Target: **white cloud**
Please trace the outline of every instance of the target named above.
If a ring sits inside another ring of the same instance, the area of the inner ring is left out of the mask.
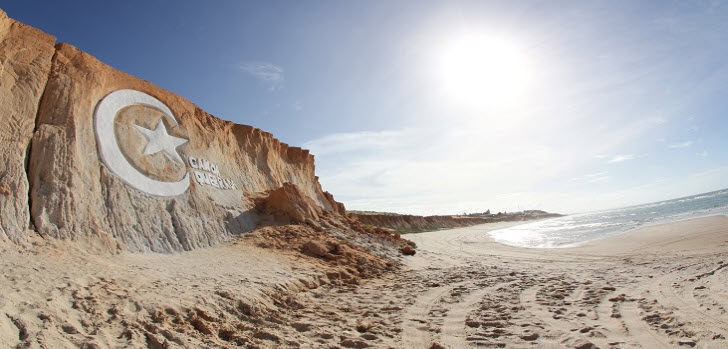
[[[635,159],[637,157],[633,154],[617,154],[619,155],[615,155],[607,162],[610,163],[618,163],[626,161]]]
[[[703,150],[702,152],[698,153],[695,154],[699,156],[702,157],[708,157],[709,153],[708,154],[707,150]]]
[[[269,90],[273,91],[281,88],[284,80],[284,72],[282,68],[273,64],[265,62],[243,62],[236,67],[240,70],[258,79],[269,86]]]
[[[607,172],[600,172],[598,173],[594,173],[585,175],[584,178],[586,183],[593,183],[600,182],[606,180],[610,178],[607,174]]]
[[[599,173],[595,173],[587,174],[582,177],[571,178],[570,181],[579,182],[590,183],[594,183],[604,181],[609,179],[610,177],[607,172],[597,172]]]
[[[496,131],[465,129],[404,129],[373,132],[340,133],[323,137],[304,144],[316,158],[317,171],[325,188],[333,193],[351,209],[372,209],[404,213],[425,214],[435,214],[482,211],[489,208],[512,209],[520,204],[504,197],[504,193],[515,192],[534,185],[545,178],[552,178],[574,164],[572,160],[583,155],[568,154],[524,138],[521,142],[504,147],[504,139],[510,136]],[[523,202],[525,209],[537,207]]]
[[[351,209],[374,210],[418,214],[444,214],[460,212],[481,212],[489,208],[497,210],[544,209],[573,212],[600,208],[610,204],[586,197],[582,200],[575,200],[576,194],[552,192],[571,178],[577,191],[598,192],[602,186],[613,188],[620,185],[620,178],[603,171],[596,170],[583,175],[565,177],[597,162],[615,164],[648,156],[636,153],[614,153],[614,148],[647,132],[654,123],[644,119],[636,123],[618,126],[615,132],[604,132],[599,128],[589,128],[590,124],[569,129],[561,120],[532,118],[524,122],[502,122],[503,118],[474,116],[467,118],[462,117],[456,122],[435,120],[430,128],[382,130],[331,134],[303,144],[316,158],[316,169],[323,186]],[[567,147],[561,141],[567,134],[570,140]]]
[[[686,148],[691,147],[694,143],[695,142],[689,140],[687,141],[673,144],[669,145],[669,148],[676,149],[682,148]]]
[[[339,133],[330,135],[311,141],[305,143],[303,147],[311,150],[311,153],[317,156],[322,156],[333,153],[345,153],[357,151],[377,151],[377,150],[397,148],[402,146],[403,138],[404,134],[410,132],[405,130],[403,131],[391,131],[371,132],[367,131],[348,133]]]

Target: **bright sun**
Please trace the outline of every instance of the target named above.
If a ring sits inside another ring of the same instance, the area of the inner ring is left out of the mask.
[[[521,50],[513,44],[505,40],[478,36],[466,36],[453,41],[443,47],[438,61],[438,71],[444,92],[455,102],[463,106],[480,108],[485,107],[503,107],[515,104],[529,85],[530,75],[528,64],[524,55]]]

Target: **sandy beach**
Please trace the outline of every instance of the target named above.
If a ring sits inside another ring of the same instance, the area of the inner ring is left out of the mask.
[[[407,347],[423,346],[430,342],[455,348],[482,345],[489,347],[655,348],[680,346],[714,348],[725,347],[728,327],[725,253],[728,249],[728,219],[723,215],[643,228],[568,249],[527,249],[510,247],[493,242],[486,232],[497,227],[481,226],[444,232],[425,233],[412,238],[420,245],[422,253],[410,261],[410,267],[432,283],[417,294],[406,308],[403,323],[402,346]]]
[[[297,253],[259,248],[249,239],[241,239],[232,244],[173,255],[156,254],[86,255],[71,247],[38,243],[24,250],[4,247],[2,255],[3,278],[0,302],[0,341],[3,347],[257,347],[444,348],[485,347],[531,348],[647,348],[678,347],[721,348],[728,346],[727,283],[728,216],[715,216],[644,228],[570,248],[552,249],[529,249],[506,246],[493,241],[486,232],[518,223],[499,223],[409,235],[419,246],[416,257],[401,257],[401,266],[379,276],[337,282],[330,265]]]
[[[423,348],[505,347],[510,348],[642,348],[682,347],[725,348],[728,328],[726,274],[724,257],[728,247],[728,219],[724,215],[644,228],[571,248],[557,249],[530,249],[510,247],[494,242],[486,232],[514,224],[504,223],[426,233],[410,236],[420,246],[418,255],[406,261],[407,267],[402,273],[372,281],[343,293],[336,293],[332,290],[311,292],[306,299],[314,304],[307,312],[315,312],[326,318],[325,314],[340,314],[322,327],[335,326],[348,319],[351,333],[356,333],[353,321],[370,321],[375,330],[364,333],[377,338],[374,342],[361,341],[376,347]]]

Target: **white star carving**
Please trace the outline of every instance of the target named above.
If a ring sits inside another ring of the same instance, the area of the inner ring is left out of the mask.
[[[138,125],[134,125],[139,132],[146,138],[148,142],[144,149],[143,155],[148,155],[157,153],[163,151],[173,159],[184,165],[184,161],[177,151],[176,148],[181,145],[188,142],[189,140],[169,135],[161,118],[156,127],[156,129],[152,130],[142,127]]]

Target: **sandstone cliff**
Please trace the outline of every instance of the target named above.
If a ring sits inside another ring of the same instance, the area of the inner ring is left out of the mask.
[[[2,141],[0,148],[0,238],[22,244],[30,233],[60,239],[68,239],[107,251],[120,250],[165,252],[186,250],[213,245],[254,228],[260,217],[255,198],[288,182],[319,210],[344,213],[343,206],[322,190],[314,171],[314,158],[308,151],[281,143],[270,134],[255,128],[222,120],[205,112],[189,101],[143,80],[119,71],[68,44],[61,43],[54,46],[55,38],[9,18],[0,10],[0,126]]]
[[[51,65],[51,59],[53,55],[55,38],[36,29],[8,18],[6,14],[0,10],[0,213],[0,239],[10,239],[14,241],[22,241],[30,220],[28,200],[29,185],[26,173],[26,156],[34,130],[39,102],[47,80]]]

